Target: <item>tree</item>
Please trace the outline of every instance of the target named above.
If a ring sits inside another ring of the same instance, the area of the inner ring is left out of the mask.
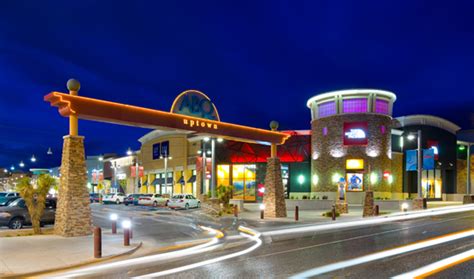
[[[41,234],[40,221],[44,211],[46,200],[47,195],[50,189],[56,185],[56,180],[48,174],[43,174],[38,177],[36,183],[32,183],[31,179],[28,177],[21,179],[16,188],[20,195],[25,201],[31,221],[34,233],[35,234]]]

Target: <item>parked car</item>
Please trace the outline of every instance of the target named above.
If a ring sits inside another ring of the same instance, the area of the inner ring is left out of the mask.
[[[141,205],[151,205],[155,207],[160,206],[167,206],[169,199],[161,194],[144,194],[139,197],[138,204]]]
[[[19,198],[19,193],[13,192],[0,192],[0,206],[6,206],[13,201]]]
[[[89,194],[90,198],[90,202],[92,203],[101,201],[100,200],[99,197],[99,193],[91,193]]]
[[[138,205],[139,199],[139,197],[142,195],[140,194],[129,194],[124,200],[124,204],[127,205],[131,204],[136,205]]]
[[[125,198],[125,194],[123,193],[112,193],[103,196],[103,203],[114,203],[119,204],[123,203]]]
[[[192,208],[200,208],[201,204],[200,200],[189,194],[177,194],[179,195],[175,195],[169,200],[168,205],[169,208],[183,208],[187,210],[187,209]]]
[[[21,229],[25,225],[31,225],[31,220],[28,211],[27,207],[23,198],[18,198],[8,205],[9,206],[0,207],[0,226],[7,226],[11,229]],[[40,221],[42,225],[47,224],[54,224],[55,219],[56,205],[56,200],[52,199],[46,199],[46,206],[42,215]]]

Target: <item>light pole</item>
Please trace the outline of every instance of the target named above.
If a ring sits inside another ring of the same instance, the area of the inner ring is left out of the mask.
[[[216,163],[216,141],[219,143],[223,142],[223,138],[213,138],[205,137],[203,140],[203,150],[201,151],[203,159],[203,174],[202,193],[204,190],[204,188],[206,176],[206,153],[208,152],[205,147],[205,143],[209,141],[211,141],[211,151],[210,149],[211,155],[211,177],[210,184],[211,198],[216,198],[217,181],[217,177],[216,172],[217,174]]]
[[[206,147],[206,141],[207,143],[210,139],[209,137],[205,137],[203,140],[203,142],[202,147],[203,145],[202,152],[202,179],[201,190],[201,194],[205,194],[204,192],[206,180],[206,171],[207,165],[206,150],[205,145]]]
[[[164,178],[164,182],[166,188],[168,184],[168,160],[171,160],[172,158],[170,155],[169,157],[167,152],[165,152],[164,156],[162,155],[161,154],[160,159],[164,159]],[[160,194],[163,194],[162,189],[162,187],[160,187]],[[172,187],[171,196],[173,196],[173,188],[175,187]]]
[[[422,173],[423,167],[422,162],[423,164],[422,143],[422,134],[421,130],[418,130],[416,136],[412,134],[409,134],[407,138],[410,140],[415,140],[415,136],[417,138],[417,189],[418,195],[417,193],[418,198],[422,198]]]

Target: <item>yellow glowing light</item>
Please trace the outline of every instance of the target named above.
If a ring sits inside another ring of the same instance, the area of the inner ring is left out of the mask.
[[[364,160],[362,159],[350,159],[346,160],[346,169],[351,170],[357,170],[364,169]]]
[[[371,184],[373,184],[377,183],[378,179],[378,177],[377,173],[373,172],[372,172],[370,176],[370,180]]]
[[[388,183],[391,184],[392,184],[394,179],[393,180],[393,175],[389,175],[388,179]]]
[[[332,182],[335,183],[339,182],[339,181],[342,176],[338,173],[334,173],[332,177]]]
[[[312,181],[313,185],[317,186],[316,185],[318,184],[319,180],[319,179],[318,175],[314,174],[312,177]]]

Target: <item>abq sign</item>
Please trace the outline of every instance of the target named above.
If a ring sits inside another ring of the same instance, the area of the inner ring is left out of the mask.
[[[211,101],[209,97],[203,93],[199,91],[195,90],[187,90],[178,95],[174,101],[171,109],[171,113],[186,115],[192,117],[202,118],[216,121],[220,121],[219,115],[215,106]],[[199,123],[193,123],[196,121],[192,121],[192,125],[204,127],[209,123],[197,121]],[[184,123],[190,125],[191,123]]]

